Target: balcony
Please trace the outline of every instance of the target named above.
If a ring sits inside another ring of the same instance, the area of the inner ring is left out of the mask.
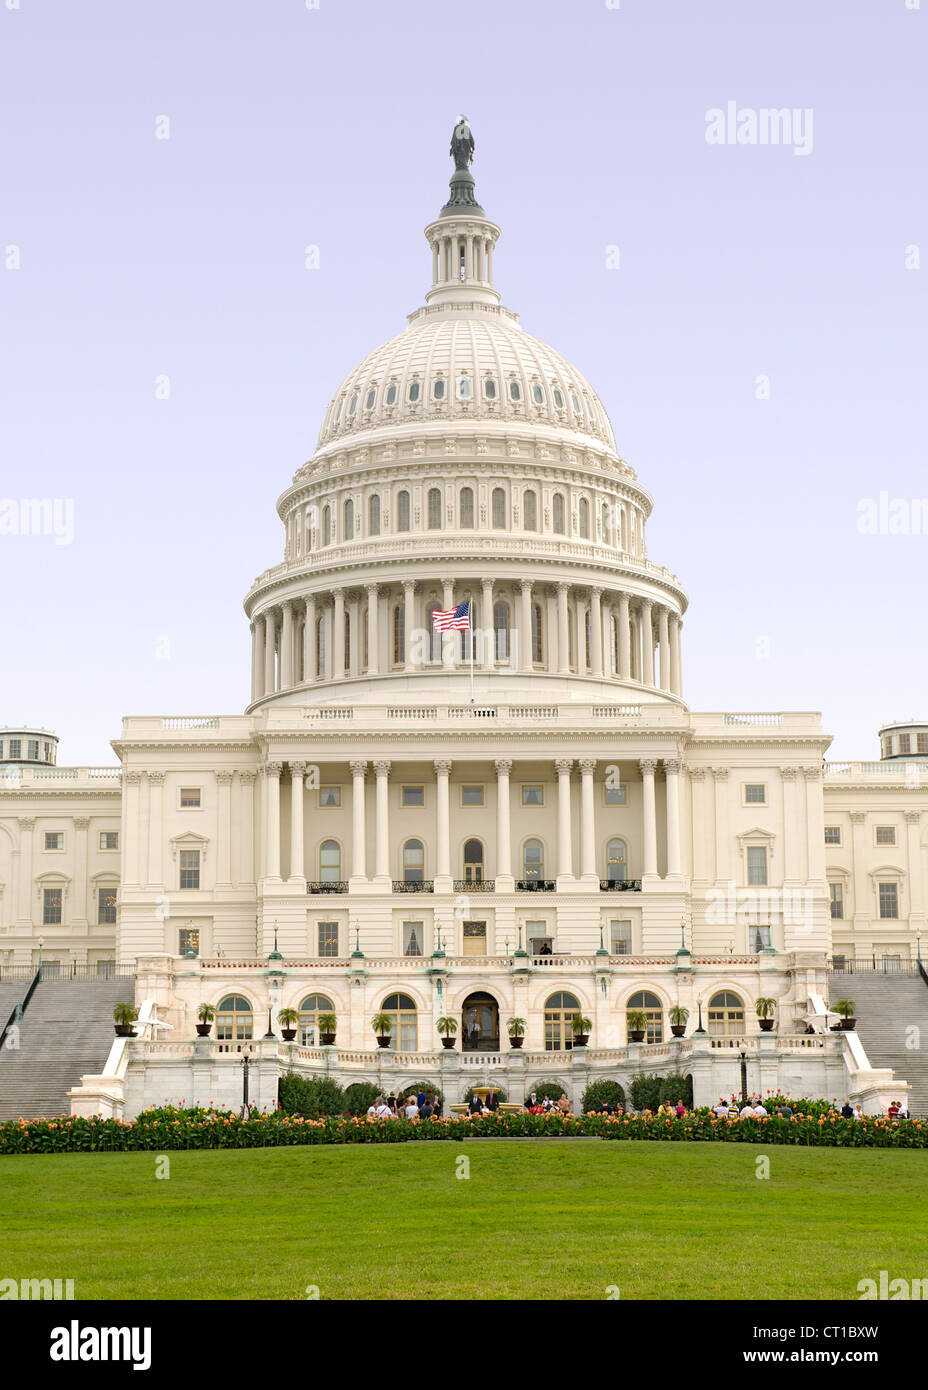
[[[307,881],[307,893],[312,894],[346,894],[349,889],[348,881]]]
[[[458,893],[470,893],[491,892],[495,892],[495,879],[490,879],[472,880],[456,879],[453,883],[454,891]]]
[[[430,880],[424,880],[416,882],[411,882],[403,880],[392,880],[392,889],[394,893],[434,893],[434,881]]]
[[[522,892],[554,892],[556,889],[556,880],[529,879],[517,880],[515,884],[515,890]]]
[[[607,879],[600,881],[599,885],[602,892],[614,892],[641,891],[642,883],[641,879]]]

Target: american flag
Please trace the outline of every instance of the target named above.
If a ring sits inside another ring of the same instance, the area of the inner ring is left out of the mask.
[[[449,610],[437,610],[433,612],[432,617],[435,631],[439,632],[455,630],[470,630],[470,601],[461,604]]]

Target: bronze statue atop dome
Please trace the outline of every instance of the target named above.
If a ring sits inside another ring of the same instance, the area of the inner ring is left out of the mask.
[[[475,144],[466,115],[461,115],[453,131],[451,140],[450,153],[454,160],[456,169],[461,170],[468,169],[474,154]]]

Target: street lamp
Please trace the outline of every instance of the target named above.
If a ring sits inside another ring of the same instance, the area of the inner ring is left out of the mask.
[[[251,1049],[249,1044],[246,1043],[242,1049],[243,1085],[243,1091],[241,1113],[241,1118],[246,1121],[250,1115],[249,1092],[249,1070]]]

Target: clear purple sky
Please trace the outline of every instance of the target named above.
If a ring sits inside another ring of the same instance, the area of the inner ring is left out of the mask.
[[[306,0],[56,0],[0,0],[0,496],[74,499],[74,542],[0,534],[3,626],[0,724],[32,721],[58,730],[63,762],[110,762],[122,714],[237,713],[247,701],[251,655],[241,600],[255,574],[283,557],[274,499],[313,450],[323,409],[343,375],[423,300],[431,265],[422,230],[447,197],[449,133],[459,110],[472,120],[479,199],[503,230],[495,267],[504,302],[585,373],[610,412],[620,449],[655,498],[648,554],[678,572],[692,601],[685,627],[684,692],[694,709],[822,709],[834,757],[875,758],[880,721],[928,711],[925,584],[928,534],[860,535],[861,499],[925,497],[926,270],[905,268],[907,246],[928,258],[925,91],[927,13],[898,0],[622,0],[618,10],[587,0],[426,1]],[[776,145],[708,145],[705,112],[727,106],[812,109],[812,153]],[[320,270],[304,269],[306,245],[320,246]],[[170,140],[156,140],[157,117],[170,117]],[[170,399],[155,399],[159,375],[170,377]],[[606,269],[607,247],[619,246],[620,270]],[[759,376],[769,377],[770,400],[755,399]]]

